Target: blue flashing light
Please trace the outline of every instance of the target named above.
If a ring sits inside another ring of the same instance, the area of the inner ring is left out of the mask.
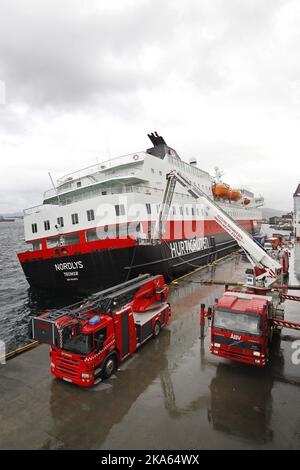
[[[96,315],[94,316],[90,319],[88,323],[89,323],[89,325],[93,326],[99,323],[101,319],[100,316]]]

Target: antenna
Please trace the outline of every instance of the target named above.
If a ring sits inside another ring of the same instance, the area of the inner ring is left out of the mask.
[[[107,135],[105,127],[104,129],[104,135],[105,139],[106,147],[107,152],[109,161],[111,161],[111,156],[110,152],[109,141]]]
[[[59,205],[61,205],[60,202],[60,198],[56,187],[55,186],[52,176],[49,170],[48,174],[52,184],[54,190],[58,199]]]
[[[217,183],[221,182],[221,179],[224,174],[224,171],[220,170],[221,169],[217,166],[214,167],[215,173],[215,179]]]

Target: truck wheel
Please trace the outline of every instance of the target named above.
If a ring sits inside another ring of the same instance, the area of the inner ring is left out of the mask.
[[[103,369],[103,378],[106,379],[110,377],[116,368],[116,359],[114,355],[112,355],[106,360]]]
[[[156,321],[153,332],[153,336],[156,337],[159,335],[161,327],[159,321]]]

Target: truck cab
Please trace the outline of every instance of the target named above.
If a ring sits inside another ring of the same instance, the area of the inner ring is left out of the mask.
[[[115,343],[115,330],[112,318],[107,315],[101,315],[100,312],[86,312],[85,318],[64,326],[64,317],[58,325],[58,328],[63,327],[61,335],[61,342],[51,346],[50,352],[51,362],[51,373],[59,378],[69,382],[84,386],[92,385],[103,373],[102,368],[103,362],[107,355],[106,351],[109,349],[109,345]],[[113,372],[118,363],[118,356],[114,353],[114,360],[110,362],[108,369]]]
[[[213,308],[211,328],[211,339],[210,350],[212,354],[233,360],[259,366],[263,366],[268,362],[269,356],[269,347],[271,339],[272,297],[268,296],[256,295],[252,293],[243,292],[227,291],[218,301]]]

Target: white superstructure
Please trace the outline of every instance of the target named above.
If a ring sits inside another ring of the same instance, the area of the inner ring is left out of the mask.
[[[162,157],[152,154],[150,149],[146,152],[139,152],[115,158],[80,170],[69,174],[58,180],[56,187],[45,192],[42,205],[24,210],[25,239],[32,244],[34,250],[41,250],[41,240],[46,238],[46,247],[53,247],[59,240],[61,244],[78,244],[80,233],[84,233],[85,241],[93,241],[97,235],[90,230],[96,227],[106,227],[106,232],[113,229],[116,224],[122,229],[128,222],[150,220],[155,222],[165,183],[166,174],[175,169],[185,175],[204,192],[211,197],[214,178],[193,164],[189,164],[180,159],[176,152],[165,145],[165,153]],[[253,194],[246,190],[240,189],[242,196],[250,196],[250,202],[246,207],[243,203],[243,197],[238,201],[219,200],[219,204],[230,216],[239,221],[260,220],[261,216],[258,207],[263,204],[263,197],[255,198]],[[195,206],[195,200],[182,188],[178,188],[173,201],[173,209],[170,215],[171,220],[205,220],[209,217],[205,210]]]

